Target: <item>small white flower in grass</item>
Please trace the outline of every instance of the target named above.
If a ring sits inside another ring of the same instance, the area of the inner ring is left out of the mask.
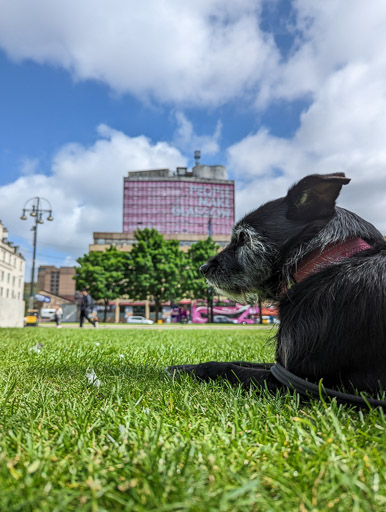
[[[124,354],[119,354],[119,358],[122,359],[124,359],[125,355],[124,357]]]
[[[93,369],[86,371],[86,376],[88,379],[89,383],[99,388],[101,384],[101,382],[98,378]]]
[[[99,342],[95,342],[95,346],[100,346],[100,343]]]

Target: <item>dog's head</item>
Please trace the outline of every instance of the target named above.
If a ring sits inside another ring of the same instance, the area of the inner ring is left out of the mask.
[[[233,227],[231,240],[228,246],[201,267],[201,271],[210,285],[214,286],[219,293],[244,303],[252,303],[256,301],[257,296],[269,296],[276,298],[270,282],[285,248],[290,248],[302,233],[312,233],[312,237],[330,222],[335,213],[335,202],[343,185],[348,184],[350,180],[342,173],[324,175],[308,175],[290,189],[286,196],[267,203],[247,215]]]

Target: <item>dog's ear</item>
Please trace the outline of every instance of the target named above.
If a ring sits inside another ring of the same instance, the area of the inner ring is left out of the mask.
[[[345,173],[334,173],[325,175],[310,175],[305,177],[288,191],[287,198],[288,205],[287,218],[294,220],[305,220],[309,221],[328,217],[333,215],[335,208],[335,202],[343,185],[349,184],[350,179],[345,177]]]

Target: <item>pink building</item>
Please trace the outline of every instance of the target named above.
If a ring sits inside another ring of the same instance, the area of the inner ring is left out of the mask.
[[[179,168],[173,173],[166,169],[130,172],[124,180],[123,215],[123,233],[133,233],[136,229],[153,228],[166,235],[193,235],[192,241],[196,240],[194,235],[221,237],[228,239],[234,222],[234,182],[226,179],[225,166],[211,166],[197,165],[190,171],[185,168]]]

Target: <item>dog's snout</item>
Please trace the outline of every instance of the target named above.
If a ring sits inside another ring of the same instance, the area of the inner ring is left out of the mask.
[[[203,276],[207,277],[210,272],[216,270],[218,266],[218,262],[217,259],[210,259],[208,262],[200,267],[200,272],[201,272]]]
[[[200,272],[205,276],[209,270],[210,266],[208,263],[206,264],[202,264],[204,265],[200,266]]]

